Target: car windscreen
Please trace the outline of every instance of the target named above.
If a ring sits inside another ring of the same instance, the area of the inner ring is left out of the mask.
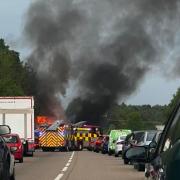
[[[6,143],[17,143],[18,141],[17,137],[15,136],[5,136],[3,137]]]
[[[147,135],[146,141],[152,141],[156,133],[157,132],[148,132]]]

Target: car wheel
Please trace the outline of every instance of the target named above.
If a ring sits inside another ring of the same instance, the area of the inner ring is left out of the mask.
[[[119,157],[119,154],[116,154],[113,156],[118,157]]]
[[[23,163],[23,156],[20,160],[19,158],[19,163]]]
[[[145,165],[141,164],[137,164],[136,167],[137,170],[140,171],[145,171]]]
[[[129,164],[129,160],[128,159],[124,159],[124,163],[125,165]]]
[[[13,173],[10,178],[10,180],[15,180],[15,169],[13,167]]]
[[[34,153],[33,152],[29,152],[28,155],[28,156],[33,157]]]

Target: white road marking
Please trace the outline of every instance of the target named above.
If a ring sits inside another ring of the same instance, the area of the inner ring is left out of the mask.
[[[67,162],[66,167],[70,166],[70,163],[68,163]]]
[[[63,177],[64,173],[63,175],[62,173],[58,175],[54,180],[59,180]]]
[[[67,171],[68,167],[64,167],[62,170],[63,172]]]
[[[66,172],[68,168],[71,164],[72,160],[74,156],[74,150],[72,154],[71,155],[71,156],[68,161],[65,167],[62,169],[60,174],[53,180],[60,180],[64,175],[64,173],[61,173],[64,172]]]

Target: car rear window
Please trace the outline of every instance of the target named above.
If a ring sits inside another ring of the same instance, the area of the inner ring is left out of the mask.
[[[17,143],[18,141],[17,137],[15,136],[5,136],[4,139],[6,143]]]
[[[122,136],[121,135],[120,140],[125,140],[126,138],[126,136]]]

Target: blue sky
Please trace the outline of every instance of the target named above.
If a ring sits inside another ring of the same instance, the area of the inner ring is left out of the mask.
[[[27,10],[32,0],[0,0],[0,38],[4,38],[8,44],[10,44],[11,48],[15,49],[21,53],[21,57],[25,57],[28,50],[23,48],[21,45],[16,43],[17,41],[18,40],[22,38],[22,33],[24,21],[24,17]],[[163,77],[163,75],[157,72],[151,72],[146,76],[144,80],[140,85],[137,91],[131,96],[126,101],[126,103],[131,104],[149,104],[153,105],[158,104],[165,104],[169,103],[169,102],[172,97],[172,96],[176,91],[179,86],[180,88],[180,79],[167,79]]]

